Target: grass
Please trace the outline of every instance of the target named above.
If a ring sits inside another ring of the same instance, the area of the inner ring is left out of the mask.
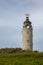
[[[21,52],[23,53],[19,53],[7,54],[0,54],[0,65],[43,65],[43,53],[33,52]]]

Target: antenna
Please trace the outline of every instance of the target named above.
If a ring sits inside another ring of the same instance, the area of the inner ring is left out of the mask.
[[[25,13],[26,19],[27,20],[29,20],[29,15],[31,15],[27,13],[26,15]]]
[[[26,17],[29,17],[30,14],[27,13],[26,15],[25,13]]]

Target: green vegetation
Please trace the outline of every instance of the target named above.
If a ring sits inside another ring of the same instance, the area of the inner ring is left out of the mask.
[[[16,48],[16,49],[11,49],[8,51],[8,49],[4,49],[4,50],[3,49],[0,49],[0,65],[43,65],[43,52],[42,53],[39,53],[39,52],[22,51],[21,49],[18,49]],[[1,52],[3,50],[3,53]],[[15,52],[14,50],[16,50]],[[6,51],[6,54],[5,51]],[[17,51],[17,50],[19,50]],[[6,51],[7,50],[7,51]]]

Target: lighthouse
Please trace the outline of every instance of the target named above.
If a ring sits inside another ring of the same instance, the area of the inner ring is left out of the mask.
[[[29,14],[26,14],[26,19],[23,24],[22,33],[22,48],[23,50],[27,50],[32,51],[33,49],[33,31],[32,24],[29,20]]]

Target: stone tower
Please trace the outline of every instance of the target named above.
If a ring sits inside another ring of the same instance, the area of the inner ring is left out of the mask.
[[[32,31],[32,26],[30,20],[29,22],[29,17],[30,16],[26,15],[26,19],[23,24],[22,35],[22,48],[23,50],[27,50],[32,51],[33,49],[33,38],[32,40],[33,36]]]

